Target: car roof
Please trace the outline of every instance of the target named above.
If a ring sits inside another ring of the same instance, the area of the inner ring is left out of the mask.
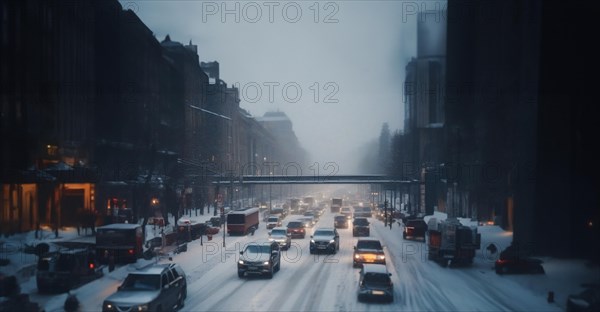
[[[363,264],[363,272],[366,273],[372,273],[387,274],[389,273],[387,269],[386,265],[382,264]]]
[[[358,241],[376,241],[380,242],[380,240],[376,238],[372,237],[362,237],[358,238]]]
[[[267,240],[269,239],[261,239],[259,240],[258,240],[246,243],[246,246],[255,245],[270,245],[274,242]]]
[[[177,266],[177,264],[171,263],[166,263],[164,264],[155,264],[148,267],[145,267],[136,271],[132,272],[129,273],[132,274],[146,274],[153,275],[160,274],[165,270],[171,267],[173,267]]]
[[[335,231],[335,228],[331,227],[319,227],[314,230],[315,232],[320,230],[324,230]]]

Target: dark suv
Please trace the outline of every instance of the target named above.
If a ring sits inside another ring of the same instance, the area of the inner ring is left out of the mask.
[[[355,218],[353,221],[353,237],[360,236],[370,236],[370,231],[368,218],[361,217],[359,218]]]
[[[274,241],[261,241],[257,242],[253,242],[246,245],[243,251],[240,251],[240,257],[237,264],[238,272],[238,277],[242,278],[247,275],[265,275],[269,278],[272,278],[274,273],[280,270],[280,264],[281,256],[279,244]]]
[[[385,265],[377,264],[364,264],[360,272],[359,285],[357,296],[359,301],[367,299],[372,299],[378,301],[382,301],[393,302],[393,284],[391,280],[391,273],[388,272]]]
[[[346,216],[342,215],[336,215],[334,218],[334,227],[337,228],[348,228],[348,220]]]
[[[410,220],[407,220],[403,233],[403,238],[406,239],[408,238],[415,239],[425,240],[425,236],[428,228],[427,223],[422,219],[414,219]]]
[[[102,306],[103,312],[114,311],[170,311],[182,308],[187,294],[187,282],[185,274],[181,267],[173,262],[167,264],[156,264],[135,272],[130,272],[116,292],[105,299]]]
[[[100,277],[103,275],[102,269],[97,263],[94,250],[86,248],[81,248],[77,249],[65,249],[54,252],[47,253],[40,257],[37,265],[36,280],[38,291],[42,293],[49,292],[65,292],[78,286]]]
[[[339,249],[339,234],[335,228],[317,228],[314,233],[311,237],[310,246],[310,254],[323,251],[331,253],[336,253]]]

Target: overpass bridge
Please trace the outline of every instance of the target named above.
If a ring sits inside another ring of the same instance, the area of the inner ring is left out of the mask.
[[[311,176],[307,175],[298,176],[282,175],[245,175],[241,176],[228,177],[224,176],[214,176],[212,184],[226,186],[231,184],[238,185],[282,185],[305,184],[376,184],[390,186],[404,186],[417,185],[421,182],[417,180],[405,180],[385,175],[331,175],[321,176],[315,175]]]

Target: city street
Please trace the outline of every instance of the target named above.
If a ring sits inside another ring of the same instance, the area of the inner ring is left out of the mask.
[[[357,238],[352,237],[351,229],[340,229],[340,249],[337,255],[310,255],[308,251],[309,237],[293,240],[291,249],[282,253],[281,270],[270,279],[260,277],[239,279],[237,275],[236,265],[240,248],[248,242],[268,238],[267,232],[263,223],[254,236],[226,237],[226,249],[222,248],[222,236],[217,236],[200,246],[199,239],[188,244],[188,251],[174,256],[173,261],[180,264],[186,272],[188,283],[188,294],[183,311],[395,311],[403,310],[418,311],[426,310],[435,311],[499,310],[560,311],[558,305],[546,303],[546,298],[514,281],[495,274],[491,268],[493,264],[477,255],[473,266],[461,268],[445,268],[427,260],[424,242],[403,241],[400,227],[395,223],[391,230],[380,221],[371,218],[371,235],[381,239],[394,285],[394,302],[390,304],[357,302],[356,295],[360,270],[352,267],[352,252]],[[99,280],[90,283],[74,291],[82,303],[84,312],[100,310],[103,300],[114,292],[128,271],[134,269],[132,265],[122,267]],[[47,311],[53,311],[61,306],[65,298],[64,294],[50,299],[46,305]],[[316,226],[333,226],[333,214],[326,212]],[[542,275],[530,277],[543,282],[547,277]],[[291,215],[284,220],[284,224],[297,216]]]

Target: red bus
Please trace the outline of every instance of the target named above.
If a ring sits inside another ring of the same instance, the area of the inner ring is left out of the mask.
[[[231,235],[235,234],[240,235],[244,235],[249,233],[253,228],[254,230],[258,229],[259,221],[259,208],[245,208],[247,209],[233,211],[227,214],[227,233]]]

